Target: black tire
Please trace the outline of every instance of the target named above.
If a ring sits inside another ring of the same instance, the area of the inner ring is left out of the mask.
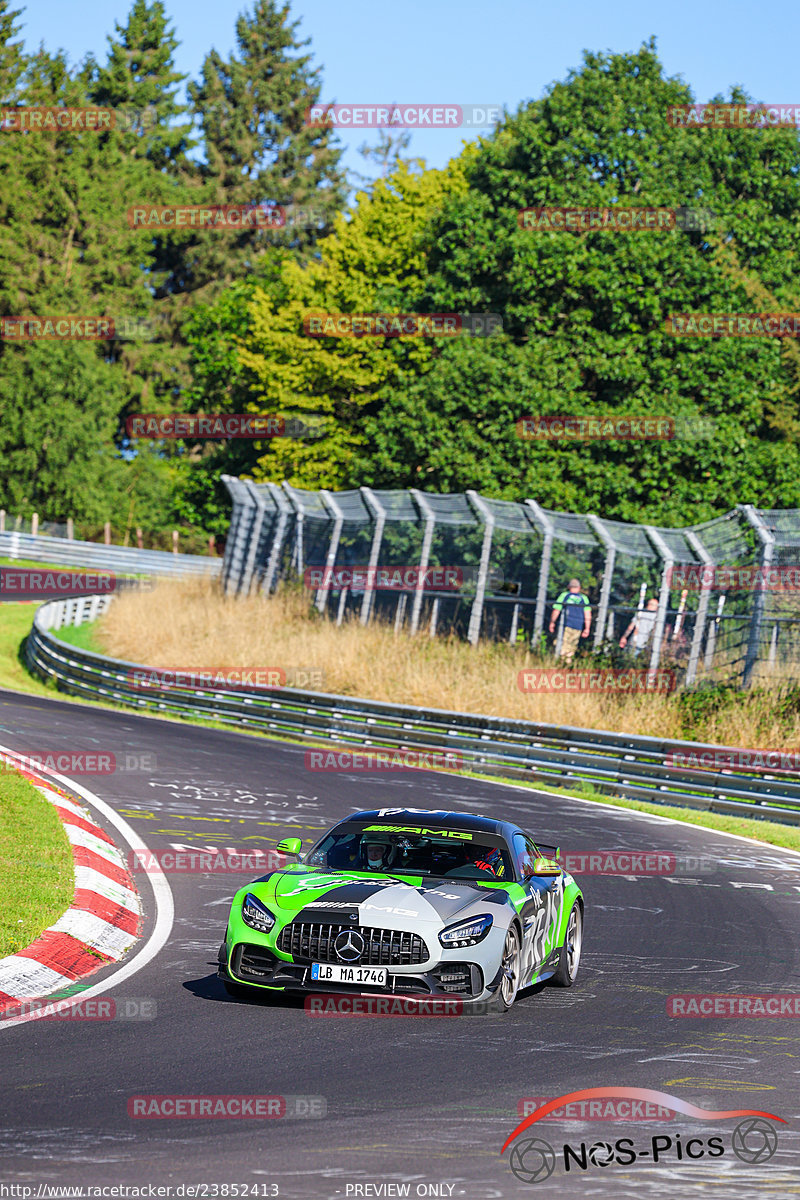
[[[582,945],[583,923],[583,914],[580,904],[576,901],[571,910],[564,943],[561,949],[558,968],[551,981],[555,986],[570,987],[574,984],[577,977]]]
[[[511,1006],[516,998],[519,989],[521,969],[521,945],[519,933],[516,925],[511,925],[506,935],[501,966],[501,979],[497,991],[487,1004],[487,1011],[494,1013],[505,1013]]]

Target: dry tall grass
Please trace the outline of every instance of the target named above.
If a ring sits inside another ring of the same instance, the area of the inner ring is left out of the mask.
[[[688,736],[678,698],[662,694],[620,696],[585,693],[523,693],[518,686],[519,670],[536,665],[528,653],[507,645],[484,643],[475,648],[453,638],[395,635],[391,625],[348,622],[339,627],[310,608],[306,593],[284,590],[272,597],[224,598],[217,586],[205,581],[160,581],[153,592],[121,594],[99,626],[98,639],[105,652],[115,657],[167,669],[219,670],[244,667],[313,668],[323,671],[322,691],[402,703],[674,738]],[[693,736],[726,744],[781,748],[800,744],[800,718],[779,718],[762,693],[707,718]]]

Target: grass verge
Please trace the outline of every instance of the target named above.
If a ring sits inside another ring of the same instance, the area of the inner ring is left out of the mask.
[[[69,843],[53,806],[26,780],[12,771],[0,770],[0,957],[22,950],[60,917],[70,904],[74,890],[73,860]]]

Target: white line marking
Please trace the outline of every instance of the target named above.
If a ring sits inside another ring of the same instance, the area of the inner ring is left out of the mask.
[[[156,918],[152,932],[142,948],[107,978],[82,992],[61,1002],[66,1007],[97,995],[103,995],[113,987],[125,981],[144,967],[162,950],[170,935],[174,919],[174,901],[167,878],[156,861],[148,873],[156,908]],[[150,854],[149,849],[133,828],[105,801],[83,786],[58,773],[41,772],[77,794],[100,813],[116,828],[132,850]],[[40,1012],[33,1012],[25,1015],[0,1021],[0,1030],[40,1018]],[[0,745],[0,751],[17,761],[16,751]]]

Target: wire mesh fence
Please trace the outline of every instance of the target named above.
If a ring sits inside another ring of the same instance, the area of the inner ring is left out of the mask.
[[[283,580],[302,580],[318,609],[339,623],[346,619],[393,621],[395,629],[457,635],[474,644],[483,637],[565,655],[566,605],[554,605],[575,579],[591,604],[591,630],[580,642],[579,657],[650,668],[669,667],[682,685],[800,677],[800,510],[759,510],[745,504],[712,521],[678,530],[546,509],[535,501],[499,501],[471,492],[446,495],[410,490],[313,491],[222,476],[234,505],[221,576],[228,594],[271,593]]]

